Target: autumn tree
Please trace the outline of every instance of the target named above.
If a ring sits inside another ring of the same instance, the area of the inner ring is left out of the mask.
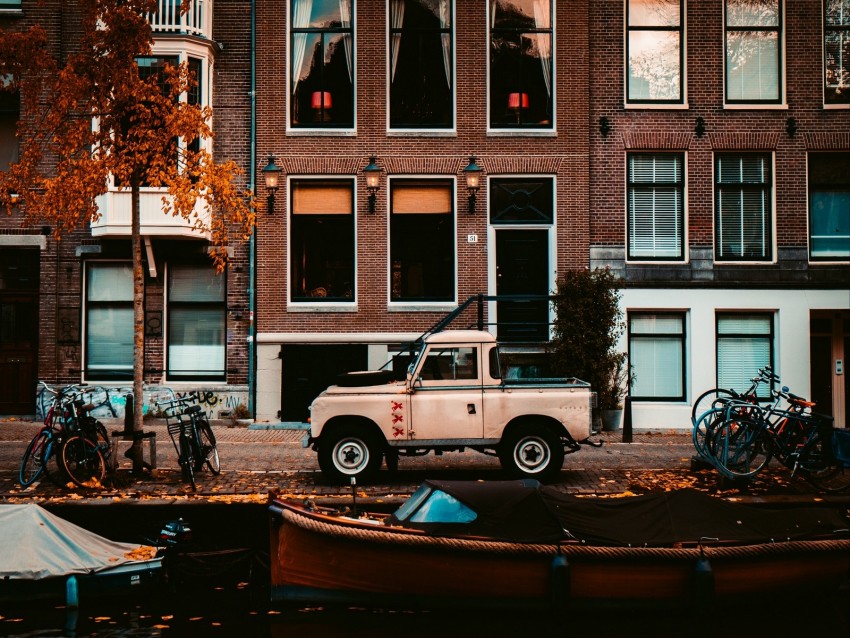
[[[19,92],[22,116],[18,126],[20,159],[0,174],[0,205],[11,214],[14,197],[23,225],[50,224],[56,238],[99,219],[98,198],[106,193],[111,182],[131,192],[134,334],[133,357],[134,431],[142,430],[143,350],[144,345],[143,316],[144,282],[140,229],[140,185],[162,188],[163,213],[182,217],[215,248],[210,251],[219,273],[225,268],[228,241],[248,238],[254,223],[253,198],[234,184],[240,171],[233,161],[216,162],[210,150],[212,109],[188,102],[185,95],[197,82],[185,65],[167,66],[158,74],[141,74],[137,60],[151,54],[154,33],[146,17],[157,8],[157,0],[75,0],[82,21],[79,44],[61,60],[50,55],[45,31],[38,25],[22,31],[0,31],[0,89]],[[142,469],[140,445],[133,445],[134,472]],[[189,10],[189,0],[181,0],[181,12]]]

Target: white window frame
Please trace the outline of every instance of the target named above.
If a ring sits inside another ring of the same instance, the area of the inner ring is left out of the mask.
[[[386,223],[386,294],[387,308],[389,312],[415,311],[424,312],[449,312],[457,308],[458,302],[459,274],[460,267],[459,260],[458,234],[459,210],[466,210],[460,201],[461,195],[458,191],[456,175],[414,174],[406,175],[388,175],[387,184],[388,209]],[[408,181],[413,180],[420,180],[451,181],[454,194],[453,225],[454,279],[454,294],[452,300],[442,301],[392,301],[391,229],[392,215],[392,184],[394,180]]]
[[[291,23],[292,0],[284,0],[286,4],[286,45],[284,102],[283,107],[285,111],[286,136],[305,136],[354,137],[357,133],[358,96],[357,33],[358,19],[357,14],[358,4],[356,0],[352,0],[351,21],[353,54],[352,55],[352,93],[353,125],[349,128],[335,128],[323,127],[319,128],[301,127],[293,127],[291,120],[291,103],[292,99],[291,88],[291,57],[290,44],[292,40]]]
[[[731,151],[714,151],[712,158],[712,215],[713,241],[712,246],[715,264],[734,264],[740,266],[777,263],[776,194],[776,157],[773,151]],[[719,259],[717,250],[718,240],[717,242],[718,202],[717,191],[718,187],[717,178],[717,159],[719,155],[770,155],[771,173],[771,183],[767,191],[770,197],[771,213],[770,229],[771,233],[771,258],[763,260],[731,259]]]
[[[672,101],[654,100],[630,100],[628,86],[629,68],[629,51],[628,42],[630,30],[628,24],[629,6],[630,0],[624,0],[623,27],[624,56],[623,61],[624,76],[623,85],[623,105],[625,109],[674,110],[688,110],[688,82],[687,69],[688,49],[687,45],[688,41],[687,4],[684,0],[680,0],[680,24],[679,28],[680,38],[680,87],[681,95],[679,100]]]
[[[487,124],[486,135],[494,137],[556,137],[558,122],[557,116],[558,96],[557,42],[558,38],[557,27],[557,0],[552,0],[550,20],[552,29],[551,48],[552,72],[551,77],[552,97],[552,127],[545,129],[519,128],[492,128],[490,120],[490,100],[491,96],[490,85],[491,70],[490,65],[490,50],[491,42],[490,27],[492,23],[490,2],[487,2],[487,19],[484,37],[485,65],[485,106],[487,117]]]
[[[624,182],[626,186],[624,206],[625,214],[625,226],[624,230],[625,244],[625,257],[627,263],[666,263],[677,264],[689,262],[688,211],[688,154],[684,151],[668,151],[636,150],[625,153],[625,169]],[[629,253],[630,223],[630,204],[631,182],[629,176],[629,158],[633,155],[679,155],[682,160],[682,173],[681,192],[682,204],[681,221],[682,253],[680,257],[630,257]]]
[[[630,391],[635,401],[646,402],[681,403],[686,400],[688,381],[687,356],[688,336],[687,327],[688,323],[686,311],[674,310],[636,310],[628,309],[627,333],[629,360],[630,364],[634,367],[633,346],[633,337],[646,341],[653,341],[663,339],[677,339],[680,344],[680,373],[681,393],[677,396],[639,396]],[[644,317],[647,316],[677,317],[681,322],[681,333],[632,333],[632,320],[637,317]],[[641,375],[639,371],[633,369],[639,381]]]
[[[111,264],[124,264],[129,265],[132,272],[132,265],[130,261],[125,259],[115,259],[111,260],[86,260],[84,263],[81,300],[82,300],[81,355],[82,356],[80,370],[81,377],[84,382],[95,381],[126,383],[132,380],[133,372],[133,355],[131,350],[129,377],[125,379],[119,379],[100,376],[94,371],[90,373],[88,367],[88,342],[89,326],[88,313],[89,309],[88,272],[90,267]],[[131,296],[130,307],[132,311],[133,282],[131,278]]]
[[[822,0],[821,5],[821,21],[822,35],[821,39],[822,53],[821,69],[823,86],[823,109],[845,110],[850,109],[850,102],[839,104],[827,103],[826,98],[826,93],[827,89],[825,76],[826,72],[826,0]],[[850,87],[846,90],[850,93]],[[847,36],[850,37],[850,32]]]
[[[287,257],[284,270],[287,305],[287,312],[316,312],[320,313],[351,312],[357,312],[360,288],[357,284],[359,264],[358,220],[358,178],[353,175],[344,174],[300,175],[287,175],[285,212],[286,218],[286,253]],[[292,252],[291,248],[292,232],[290,221],[291,216],[292,186],[292,181],[308,181],[306,180],[331,181],[353,181],[352,208],[354,263],[353,277],[355,282],[355,292],[353,301],[332,301],[319,303],[296,301],[292,300],[291,271],[291,264]]]
[[[719,310],[715,312],[715,347],[716,387],[731,388],[743,393],[749,385],[750,380],[757,372],[758,368],[768,364],[775,370],[777,327],[778,316],[776,310],[755,310],[737,309],[733,311]],[[720,323],[723,318],[737,318],[767,318],[770,322],[770,330],[767,336],[769,343],[768,363],[759,365],[751,371],[744,371],[738,383],[730,384],[727,379],[721,380],[720,347],[720,342],[725,339],[747,339],[749,335],[754,339],[764,339],[764,333],[749,333],[751,332],[722,334],[720,330]],[[766,391],[763,385],[762,391]]]
[[[386,73],[386,87],[385,104],[386,132],[388,136],[445,137],[453,137],[457,135],[457,65],[456,42],[456,3],[463,0],[451,0],[451,28],[452,50],[451,66],[452,78],[452,126],[443,128],[394,128],[390,127],[391,107],[391,66],[392,62],[391,49],[390,18],[390,4],[392,0],[386,0],[386,58],[387,62]]]
[[[727,110],[788,110],[787,93],[786,34],[787,27],[785,9],[786,4],[785,0],[778,0],[779,4],[778,49],[777,55],[779,91],[778,99],[774,101],[728,101],[727,96],[727,82],[728,78],[727,59],[727,19],[726,14],[727,0],[722,0],[722,35],[723,39],[722,52],[723,75],[722,82],[723,108]]]

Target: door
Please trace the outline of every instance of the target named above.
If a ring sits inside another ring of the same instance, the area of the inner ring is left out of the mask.
[[[825,312],[813,312],[810,321],[810,344],[811,362],[810,379],[812,398],[816,403],[815,412],[832,416],[835,420],[834,425],[842,428],[850,426],[848,418],[848,403],[850,403],[850,385],[846,381],[847,356],[850,352],[850,312],[844,311]]]
[[[496,296],[520,296],[538,295],[547,296],[549,292],[549,229],[520,230],[512,229],[496,229]],[[549,300],[501,300],[497,301],[497,329],[500,342],[536,342],[547,341],[549,337]]]
[[[483,435],[483,393],[481,377],[480,347],[474,346],[449,346],[435,345],[430,347],[419,370],[414,392],[410,398],[410,422],[408,436],[416,440],[441,440],[480,439]]]
[[[37,375],[39,251],[34,249],[4,249],[0,254],[0,415],[30,415],[35,413]]]
[[[280,415],[282,421],[306,422],[309,415],[309,406],[320,393],[335,383],[338,375],[348,372],[366,370],[368,363],[368,353],[366,344],[316,345],[283,345],[281,349],[282,369],[282,402]]]

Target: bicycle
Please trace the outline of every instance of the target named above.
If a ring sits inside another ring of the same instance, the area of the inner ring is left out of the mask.
[[[84,386],[71,385],[57,391],[42,380],[38,384],[55,397],[45,417],[44,424],[29,443],[23,456],[19,472],[19,483],[26,488],[36,481],[43,473],[59,484],[66,484],[68,480],[81,487],[89,487],[100,485],[105,476],[110,450],[107,432],[102,423],[90,416],[91,405],[84,403],[80,397]],[[52,476],[48,468],[51,458],[56,458],[57,476]]]
[[[821,491],[840,492],[850,490],[850,431],[833,429],[831,417],[812,413],[815,403],[790,393],[787,387],[773,393],[777,401],[767,409],[747,407],[745,413],[737,412],[743,404],[730,404],[726,409],[728,414],[713,435],[715,467],[728,478],[752,478],[774,458],[790,469],[792,477],[798,474]],[[788,409],[778,409],[779,398],[787,400]]]
[[[758,375],[752,378],[750,387],[741,394],[732,389],[715,388],[708,390],[699,396],[693,405],[691,420],[693,425],[692,437],[695,448],[702,460],[710,464],[714,463],[714,455],[711,443],[713,439],[713,432],[722,421],[726,414],[726,407],[732,403],[741,404],[740,410],[745,410],[743,406],[748,405],[758,406],[759,402],[758,393],[759,384],[768,383],[772,384],[779,381],[779,376],[775,374],[768,365],[758,370]]]
[[[157,402],[157,407],[165,414],[167,430],[178,455],[178,462],[181,467],[183,480],[191,484],[192,490],[196,490],[195,472],[200,471],[205,464],[213,475],[219,475],[221,470],[215,436],[205,413],[200,406],[195,403],[196,397],[185,397]]]

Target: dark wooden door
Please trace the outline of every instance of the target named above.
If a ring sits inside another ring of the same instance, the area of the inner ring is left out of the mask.
[[[501,229],[496,231],[496,291],[498,296],[514,295],[518,296],[549,295],[549,258],[548,229],[526,230]],[[549,340],[549,305],[547,300],[499,300],[497,304],[497,324],[498,336],[501,341],[520,342],[536,342]]]
[[[35,401],[37,365],[37,295],[33,293],[13,293],[0,291],[0,414],[9,415],[26,415],[33,414],[35,409]]]

